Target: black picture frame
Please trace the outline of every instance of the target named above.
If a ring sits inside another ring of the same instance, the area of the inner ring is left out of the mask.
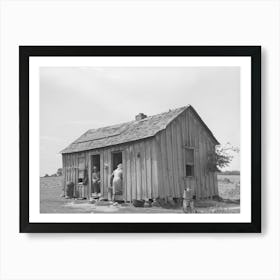
[[[19,105],[20,127],[20,225],[19,229],[21,233],[115,233],[215,233],[261,233],[261,46],[19,46]],[[179,56],[247,56],[251,57],[251,183],[251,223],[30,223],[29,218],[29,110],[29,58],[33,56]]]

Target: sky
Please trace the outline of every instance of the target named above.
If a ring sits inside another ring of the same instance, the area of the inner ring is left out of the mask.
[[[40,175],[51,174],[55,173],[58,168],[62,167],[62,159],[60,151],[89,129],[111,125],[133,120],[139,112],[145,113],[149,116],[191,104],[222,145],[229,143],[236,147],[240,147],[240,67],[105,67],[101,68],[87,67],[40,67]],[[224,170],[240,170],[239,154],[234,154],[233,162]]]

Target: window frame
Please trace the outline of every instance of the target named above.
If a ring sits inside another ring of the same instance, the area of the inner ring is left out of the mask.
[[[195,147],[185,146],[184,147],[185,156],[184,173],[184,177],[187,178],[194,178],[195,176]],[[193,153],[193,161],[191,162],[187,160],[187,155],[186,157],[187,151],[187,150],[191,150]],[[192,173],[194,174],[190,175],[187,175],[186,173],[187,169],[187,165],[192,167]]]

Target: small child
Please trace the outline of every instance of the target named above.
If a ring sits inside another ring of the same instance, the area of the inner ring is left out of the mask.
[[[186,188],[185,189],[183,195],[183,211],[186,213],[194,213],[195,211],[194,206],[194,202],[192,198],[192,192],[190,188],[188,187]]]

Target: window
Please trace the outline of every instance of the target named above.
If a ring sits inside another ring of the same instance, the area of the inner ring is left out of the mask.
[[[186,177],[193,177],[194,175],[194,149],[192,148],[185,148],[186,161],[185,172]]]
[[[83,182],[85,176],[84,172],[85,174],[85,157],[83,156],[79,156],[78,161],[78,181],[79,183]]]
[[[194,170],[193,165],[186,164],[186,176],[189,177],[194,176]]]

